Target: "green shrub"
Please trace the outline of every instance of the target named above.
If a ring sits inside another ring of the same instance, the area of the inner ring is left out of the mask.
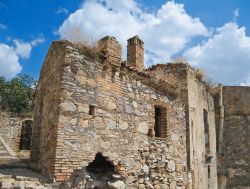
[[[33,111],[34,101],[34,97],[35,89],[37,82],[31,77],[27,75],[18,75],[18,76],[9,81],[7,81],[4,77],[0,77],[0,104],[2,109],[8,111],[15,113],[20,113],[31,112]]]

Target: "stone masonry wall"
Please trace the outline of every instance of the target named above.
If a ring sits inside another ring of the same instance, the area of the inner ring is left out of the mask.
[[[221,178],[220,182],[221,186],[221,189],[225,189],[221,185],[225,185],[225,188],[236,189],[245,189],[249,188],[250,184],[250,144],[249,140],[250,136],[250,87],[231,87],[223,86],[223,102],[225,110],[224,130],[223,139],[223,145],[222,156],[220,162],[218,166],[218,171]],[[223,175],[226,179],[223,184]]]
[[[18,152],[19,150],[20,140],[22,127],[22,123],[27,120],[32,120],[32,116],[28,115],[15,115],[8,112],[6,112],[0,111],[0,131],[1,131],[0,135],[11,149],[15,152]]]
[[[177,94],[179,94],[182,102],[186,105],[185,109],[187,133],[186,132],[187,140],[187,162],[188,168],[192,176],[192,188],[217,188],[216,159],[216,138],[215,129],[214,106],[213,98],[206,89],[203,83],[197,80],[194,73],[193,69],[189,65],[182,63],[175,63],[177,64],[158,65],[151,67],[146,71],[151,74],[156,78],[160,79],[164,79],[171,89],[175,90]],[[205,132],[204,117],[203,112],[204,110],[208,112],[209,138],[209,154],[206,154],[205,141]],[[208,158],[210,158],[212,162],[208,162]],[[210,176],[208,175],[210,171]]]
[[[49,50],[49,51],[41,70],[39,82],[37,87],[35,99],[34,116],[34,127],[32,135],[31,156],[31,167],[40,170],[45,175],[51,178],[55,169],[55,160],[56,148],[60,148],[57,140],[58,130],[58,121],[59,111],[58,106],[60,101],[61,95],[61,87],[60,83],[62,76],[62,66],[64,63],[65,54],[65,50],[61,48],[62,42],[56,42],[58,43],[53,43]]]
[[[214,99],[206,89],[204,85],[196,79],[192,70],[189,70],[188,75],[188,92],[189,114],[190,136],[190,155],[191,165],[193,174],[193,184],[194,188],[207,188],[212,189],[217,188],[217,177],[216,154],[216,135],[215,120],[214,103]],[[208,120],[208,139],[206,139],[205,133],[205,119],[204,111],[207,112]],[[209,144],[206,150],[206,140]]]
[[[87,166],[94,160],[97,153],[101,153],[111,161],[115,166],[119,163],[122,167],[124,180],[126,184],[126,188],[144,188],[151,185],[157,188],[178,188],[183,189],[188,186],[186,160],[186,139],[185,116],[182,104],[178,100],[173,101],[165,95],[160,93],[155,89],[143,83],[143,77],[138,75],[137,79],[127,70],[113,72],[112,66],[107,69],[107,65],[103,65],[97,62],[93,61],[82,55],[71,45],[66,43],[58,45],[57,54],[65,54],[63,63],[55,59],[51,60],[51,65],[46,60],[44,67],[48,66],[48,70],[53,70],[53,75],[61,75],[61,81],[55,80],[57,88],[42,99],[50,104],[50,111],[44,111],[44,106],[42,113],[43,117],[53,117],[54,124],[41,122],[41,129],[40,143],[43,143],[40,156],[45,160],[39,162],[44,174],[59,181],[69,179],[76,169],[81,169]],[[149,129],[154,129],[154,122],[155,106],[164,107],[167,113],[167,130],[166,135],[161,138],[148,137],[148,133]],[[46,134],[51,132],[56,134],[57,138],[49,139]],[[54,153],[55,151],[55,156],[48,157],[48,147]],[[57,145],[47,143],[52,140],[57,140]],[[50,81],[51,75],[47,75],[44,79]],[[53,52],[54,47],[52,46],[48,56]],[[47,85],[43,90],[48,90],[51,86]],[[57,123],[57,113],[59,113],[58,124]],[[52,101],[53,94],[57,94]],[[53,165],[55,169],[49,169]],[[41,155],[45,152],[47,155]],[[56,90],[60,88],[60,92]]]

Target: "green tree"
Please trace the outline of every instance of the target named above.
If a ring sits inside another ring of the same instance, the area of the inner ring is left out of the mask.
[[[18,75],[18,76],[9,81],[7,81],[4,77],[0,77],[0,102],[2,109],[15,113],[31,112],[33,109],[34,103],[33,105],[35,89],[37,82],[33,77],[26,75]]]

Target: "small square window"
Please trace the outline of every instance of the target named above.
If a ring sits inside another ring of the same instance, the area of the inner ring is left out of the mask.
[[[96,106],[94,105],[89,105],[89,115],[95,116],[96,114]]]

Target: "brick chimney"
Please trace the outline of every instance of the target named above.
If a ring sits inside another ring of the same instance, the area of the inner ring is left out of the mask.
[[[127,66],[133,67],[141,71],[144,69],[144,43],[137,35],[127,40],[128,41],[127,48]]]
[[[115,37],[109,36],[105,36],[107,37],[104,37],[98,41],[98,44],[101,51],[101,54],[103,61],[108,62],[116,66],[121,66],[122,48],[118,41],[117,41]]]

